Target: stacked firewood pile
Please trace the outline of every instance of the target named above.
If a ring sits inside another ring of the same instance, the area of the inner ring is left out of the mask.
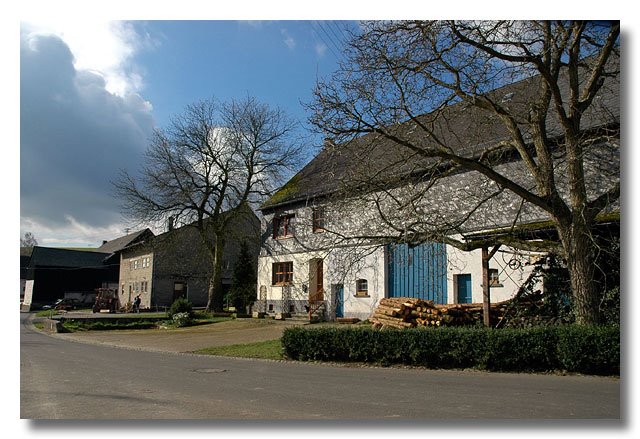
[[[369,320],[376,327],[408,328],[419,326],[459,326],[474,325],[483,321],[483,304],[457,304],[437,305],[432,302],[414,298],[383,298]],[[498,322],[504,317],[509,305],[509,301],[491,304],[490,310],[492,322]]]

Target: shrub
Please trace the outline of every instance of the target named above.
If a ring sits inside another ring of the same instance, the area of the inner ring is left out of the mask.
[[[561,328],[558,332],[558,340],[556,348],[558,360],[562,368],[568,371],[595,374],[619,374],[620,366],[620,337],[619,326],[596,326],[588,327],[572,326]]]
[[[384,329],[378,330],[367,327],[328,327],[312,328],[300,327],[286,328],[282,338],[283,352],[289,358],[298,360],[371,362],[382,364],[402,364],[435,368],[472,368],[494,371],[542,371],[559,370],[595,374],[619,374],[619,327],[546,326],[526,329],[501,329],[444,327],[440,328],[417,328],[405,330]]]
[[[172,324],[177,327],[181,327],[188,326],[192,324],[192,316],[187,312],[179,312],[172,315]]]
[[[168,316],[171,320],[175,314],[182,313],[187,313],[191,319],[194,315],[193,309],[193,305],[185,298],[181,297],[176,299],[171,306],[167,312]]]
[[[542,326],[524,329],[508,329],[492,331],[488,333],[486,349],[479,365],[482,369],[501,371],[547,371],[557,369],[558,363],[555,354],[555,348],[557,341],[556,327],[545,327]]]

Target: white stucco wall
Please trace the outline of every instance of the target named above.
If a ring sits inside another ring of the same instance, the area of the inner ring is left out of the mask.
[[[388,257],[384,246],[374,247],[367,242],[356,245],[341,239],[339,234],[331,231],[365,229],[377,221],[355,214],[343,214],[347,209],[335,209],[334,204],[326,207],[326,231],[322,233],[313,233],[311,225],[311,213],[314,206],[308,205],[279,211],[278,215],[295,215],[295,236],[274,238],[272,226],[275,212],[262,218],[263,243],[258,263],[258,281],[256,294],[259,301],[261,287],[265,290],[267,303],[272,305],[272,312],[289,312],[287,301],[283,302],[283,290],[288,292],[288,300],[297,301],[295,312],[304,312],[305,301],[308,306],[309,291],[314,283],[310,276],[310,261],[319,258],[323,260],[323,283],[327,305],[326,319],[335,318],[335,297],[336,285],[343,285],[344,297],[343,316],[368,319],[381,299],[388,296]],[[511,298],[528,278],[533,268],[530,262],[534,259],[529,253],[516,251],[507,247],[501,247],[489,262],[490,269],[497,269],[499,284],[491,287],[491,302],[495,303]],[[447,303],[458,303],[457,275],[466,274],[471,275],[472,303],[482,303],[482,266],[480,249],[468,252],[461,251],[447,244]],[[272,267],[275,262],[293,262],[293,284],[286,287],[272,285]],[[369,287],[369,297],[356,297],[356,283],[357,279],[366,279]],[[514,259],[518,262],[509,267],[509,262]],[[363,226],[363,221],[367,221],[367,226]],[[461,236],[452,237],[462,240]],[[308,249],[323,249],[313,251]]]
[[[272,268],[274,263],[281,262],[293,262],[293,281],[290,287],[290,299],[294,301],[307,301],[313,280],[310,270],[310,262],[316,259],[323,259],[323,276],[324,298],[327,303],[326,316],[331,319],[335,316],[335,294],[337,285],[343,285],[343,309],[345,317],[356,317],[365,319],[369,317],[380,299],[385,296],[384,269],[384,250],[380,248],[361,258],[357,261],[346,261],[340,257],[340,250],[334,250],[330,252],[304,252],[273,256],[261,256],[258,261],[258,275],[257,296],[260,300],[260,288],[266,289],[268,303],[273,305],[273,312],[288,312],[288,309],[280,309],[278,301],[283,301],[283,292],[287,287],[272,285]],[[356,297],[356,283],[357,279],[366,279],[368,284],[369,297]],[[297,312],[304,311],[298,307]]]
[[[492,303],[503,301],[512,297],[516,294],[523,283],[527,280],[534,268],[532,264],[537,255],[531,253],[516,251],[511,248],[505,247],[498,250],[489,263],[489,269],[498,269],[499,282],[500,286],[492,286],[490,290]],[[483,279],[482,268],[482,258],[480,249],[468,252],[464,252],[451,246],[447,246],[447,281],[448,303],[457,303],[457,274],[470,274],[472,287],[472,302],[480,304],[483,300],[482,283]],[[517,261],[513,268],[509,268],[509,263],[512,259]]]
[[[293,283],[290,287],[290,299],[294,301],[308,301],[310,278],[309,261],[322,257],[324,266],[323,282],[327,304],[326,318],[331,319],[335,318],[335,294],[337,285],[343,285],[343,317],[355,317],[365,319],[371,316],[380,300],[388,295],[387,288],[386,256],[384,248],[377,248],[366,252],[367,256],[362,256],[356,260],[345,260],[345,255],[350,251],[345,249],[335,249],[329,252],[304,252],[273,256],[261,256],[258,261],[258,275],[257,298],[260,299],[260,288],[265,287],[267,295],[267,301],[273,305],[273,313],[290,311],[281,309],[279,302],[283,299],[283,291],[285,287],[272,285],[272,263],[293,261]],[[491,303],[499,302],[513,297],[521,286],[528,278],[534,267],[531,263],[537,255],[515,251],[509,248],[503,248],[497,252],[491,260],[489,266],[498,270],[500,286],[491,286]],[[457,303],[457,274],[470,274],[472,286],[472,303],[482,303],[482,275],[481,250],[465,252],[447,245],[447,303]],[[356,292],[356,283],[357,279],[367,279],[370,297],[357,297]],[[518,261],[514,268],[509,268],[509,262],[513,259]],[[299,304],[296,312],[303,312]]]
[[[340,249],[333,251],[329,258],[329,268],[333,270],[328,273],[328,280],[334,290],[333,286],[337,284],[343,284],[343,311],[344,317],[356,317],[362,319],[366,319],[372,314],[380,299],[386,296],[385,269],[385,256],[383,247],[366,251],[366,255],[350,260],[345,261]],[[358,279],[366,279],[368,286],[368,297],[360,297],[356,295],[356,283]],[[336,310],[332,310],[332,317]]]

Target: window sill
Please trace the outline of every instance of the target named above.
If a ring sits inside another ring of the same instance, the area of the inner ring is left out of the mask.
[[[284,287],[291,286],[294,284],[290,283],[285,283],[281,284],[273,284],[270,286],[275,287]]]
[[[500,288],[504,287],[504,285],[500,283],[495,283],[497,284],[489,284],[490,288]]]
[[[359,298],[369,298],[372,297],[368,294],[360,294],[356,293],[354,296],[354,297]]]

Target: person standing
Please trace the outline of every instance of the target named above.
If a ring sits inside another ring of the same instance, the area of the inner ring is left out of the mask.
[[[134,299],[133,306],[133,312],[138,313],[139,313],[141,301],[140,295],[139,295]]]

